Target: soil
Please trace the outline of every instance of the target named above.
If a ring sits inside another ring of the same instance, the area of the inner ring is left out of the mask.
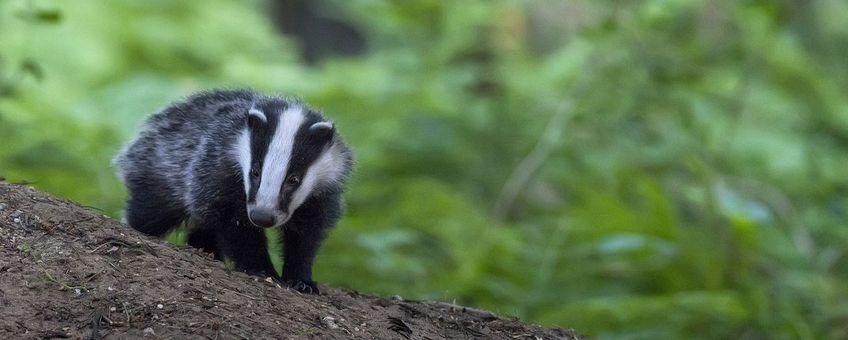
[[[306,338],[431,339],[454,338],[505,339],[578,339],[572,330],[542,328],[480,310],[434,301],[404,301],[399,298],[383,298],[322,286],[320,295],[304,295],[279,285],[272,280],[227,270],[223,263],[196,249],[176,246],[143,235],[120,223],[65,199],[54,197],[26,186],[4,183],[0,178],[0,339],[55,338],[117,339],[138,338],[192,339],[197,338],[227,339]]]

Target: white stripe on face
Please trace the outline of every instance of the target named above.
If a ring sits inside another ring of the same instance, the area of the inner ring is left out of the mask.
[[[301,184],[295,191],[289,205],[289,212],[292,213],[306,200],[316,187],[326,184],[333,183],[340,181],[344,171],[344,161],[340,151],[336,145],[333,145],[323,152],[321,156],[310,165],[305,174]]]
[[[280,191],[287,172],[295,138],[298,131],[305,118],[302,107],[298,106],[291,106],[282,113],[273,136],[271,140],[263,162],[263,166],[260,186],[257,193],[255,202],[257,208],[266,209],[278,213],[282,213],[278,206]]]
[[[249,174],[251,169],[251,154],[250,133],[249,129],[245,128],[238,137],[235,147],[235,155],[242,170],[245,190],[245,194],[249,196],[250,186]]]

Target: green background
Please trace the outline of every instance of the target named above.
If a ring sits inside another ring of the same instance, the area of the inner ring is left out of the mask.
[[[449,301],[480,307],[549,326],[571,327],[600,339],[716,338],[737,339],[819,339],[848,337],[848,70],[848,2],[841,0],[802,1],[662,0],[620,1],[437,1],[321,0],[321,15],[354,26],[367,41],[365,53],[305,63],[301,57],[303,42],[276,30],[264,1],[171,1],[0,0],[0,176],[76,200],[115,217],[119,216],[125,193],[109,160],[132,135],[146,115],[201,88],[248,86],[269,93],[300,97],[330,115],[356,154],[357,168],[347,189],[348,213],[325,244],[316,267],[317,281],[376,294]]]

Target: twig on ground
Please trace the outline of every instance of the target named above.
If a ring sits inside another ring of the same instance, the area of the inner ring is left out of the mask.
[[[439,307],[446,308],[452,310],[456,310],[461,312],[470,314],[476,317],[486,320],[492,320],[498,318],[494,313],[487,311],[470,307],[463,306],[455,304],[443,302],[433,302],[433,304]]]
[[[48,280],[55,283],[61,285],[62,289],[73,290],[79,289],[82,290],[88,290],[83,286],[71,286],[63,281],[56,278],[52,276],[49,272],[43,265],[42,260],[36,260],[36,263]]]

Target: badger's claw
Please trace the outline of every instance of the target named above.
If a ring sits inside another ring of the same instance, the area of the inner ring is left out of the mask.
[[[295,280],[289,280],[285,283],[291,288],[301,293],[308,294],[320,294],[318,287],[316,282],[309,280],[293,279]]]

